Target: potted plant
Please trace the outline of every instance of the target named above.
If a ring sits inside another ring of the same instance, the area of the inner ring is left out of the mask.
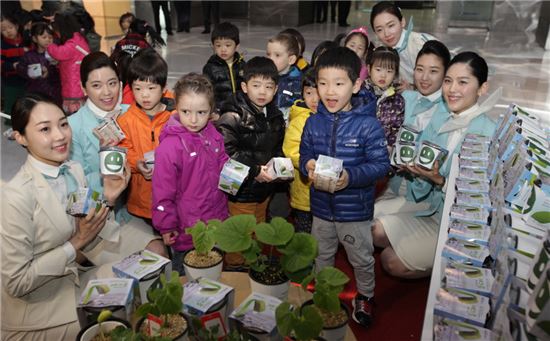
[[[191,228],[186,229],[186,233],[190,234],[192,237],[194,248],[186,252],[183,257],[183,262],[186,276],[189,281],[202,277],[208,278],[214,280],[219,280],[221,274],[223,262],[223,252],[214,246],[216,242],[214,238],[214,233],[222,224],[220,220],[213,219],[208,221],[206,225],[203,221],[199,221]]]
[[[323,327],[323,322],[319,311],[312,306],[307,306],[302,309],[296,309],[287,302],[282,302],[277,308],[275,312],[277,327],[280,334],[288,339],[292,339],[300,341],[318,340]]]
[[[115,318],[112,316],[112,312],[108,310],[104,310],[98,315],[97,322],[89,325],[80,331],[76,339],[78,341],[106,341],[113,340],[112,334],[113,334],[115,329],[122,329],[131,331],[131,326],[128,322],[121,319]]]
[[[182,301],[183,295],[183,287],[180,282],[178,272],[172,271],[170,280],[167,281],[165,275],[161,274],[159,287],[151,287],[148,292],[149,302],[145,303],[137,308],[136,315],[141,318],[138,322],[136,327],[136,331],[144,335],[151,335],[151,330],[154,329],[150,320],[157,322],[159,326],[158,331],[161,337],[165,337],[174,340],[187,340],[187,333],[189,325],[187,318],[181,313],[183,305]]]
[[[240,252],[250,266],[249,274],[252,291],[270,295],[285,300],[288,293],[289,279],[299,282],[310,273],[313,262],[318,252],[318,244],[314,237],[306,233],[295,233],[293,225],[282,218],[278,217],[273,218],[270,223],[256,223],[256,218],[252,215],[236,215],[225,220],[214,232],[214,237],[220,248],[226,252]],[[269,253],[265,256],[262,252],[261,244],[268,246]]]

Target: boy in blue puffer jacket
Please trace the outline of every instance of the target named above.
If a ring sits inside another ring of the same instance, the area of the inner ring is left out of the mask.
[[[310,196],[311,211],[313,216],[312,234],[319,241],[319,254],[316,260],[316,272],[327,266],[333,266],[338,243],[342,242],[354,271],[358,293],[353,301],[354,310],[352,316],[355,321],[367,328],[373,322],[374,286],[374,258],[372,254],[374,250],[371,231],[372,224],[376,181],[385,176],[390,167],[384,130],[376,118],[376,102],[365,96],[352,96],[360,91],[361,83],[359,76],[362,62],[353,51],[343,46],[325,51],[316,62],[316,77],[317,87],[321,102],[318,107],[317,114],[309,117],[303,131],[300,147],[300,171],[312,180],[316,162],[320,154],[343,160],[343,171],[336,185],[335,193],[324,192],[311,185]]]

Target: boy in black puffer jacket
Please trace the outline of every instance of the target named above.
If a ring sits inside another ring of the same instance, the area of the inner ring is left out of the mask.
[[[228,22],[224,22],[216,26],[211,35],[212,46],[215,53],[209,59],[203,68],[203,74],[209,78],[214,86],[215,101],[216,109],[220,109],[225,101],[233,97],[240,89],[240,85],[243,80],[243,69],[245,62],[241,55],[236,51],[239,45],[239,31],[236,26]]]

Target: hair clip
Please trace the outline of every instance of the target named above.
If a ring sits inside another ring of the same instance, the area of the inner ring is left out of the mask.
[[[348,34],[348,36],[354,33],[358,33],[362,34],[366,37],[368,38],[368,28],[365,26],[361,26],[361,27],[351,30]]]

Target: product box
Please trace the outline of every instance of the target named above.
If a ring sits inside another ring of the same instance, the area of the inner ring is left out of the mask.
[[[433,166],[436,161],[439,161],[440,167],[445,160],[448,154],[447,150],[439,146],[428,141],[422,141],[419,145],[415,161],[415,164],[425,169],[429,170],[433,169]]]
[[[319,155],[319,156],[316,162],[314,173],[314,187],[319,190],[334,193],[336,184],[343,170],[343,160],[338,159],[323,155]]]
[[[274,332],[276,333],[276,328],[275,309],[283,302],[277,298],[254,292],[253,292],[229,315],[231,323],[234,322],[239,325],[250,331],[270,334]]]
[[[420,131],[417,128],[410,125],[403,124],[400,129],[397,136],[398,136],[397,141],[397,142],[408,143],[413,143],[417,140],[419,135],[420,135]]]
[[[526,321],[527,331],[537,337],[541,340],[546,340],[550,339],[550,266],[547,265],[546,269],[542,275],[528,301],[526,316]]]
[[[455,198],[455,203],[459,205],[466,205],[485,208],[490,210],[492,207],[490,198],[489,194],[485,193],[477,193],[457,191]]]
[[[416,154],[416,146],[415,142],[405,142],[397,141],[394,146],[390,160],[390,163],[394,166],[412,165],[414,162]]]
[[[550,265],[550,234],[539,246],[538,250],[535,254],[533,264],[529,271],[526,288],[528,292],[532,294],[535,288],[542,277],[545,269]]]
[[[489,162],[485,160],[477,160],[463,159],[459,159],[459,167],[461,168],[465,168],[480,169],[487,170],[489,166]]]
[[[100,159],[100,170],[102,175],[110,175],[123,174],[126,161],[126,157],[127,149],[118,147],[100,147],[99,155]]]
[[[118,144],[121,141],[126,138],[125,134],[118,124],[116,119],[107,119],[97,126],[93,128],[93,134],[99,139],[107,142],[112,141]]]
[[[114,316],[130,321],[135,308],[140,302],[136,295],[137,287],[135,279],[123,278],[106,278],[104,279],[98,279],[90,280],[82,292],[79,299],[77,309],[77,313],[80,325],[84,327],[93,322],[97,322],[97,317],[101,310],[106,309],[111,310]]]
[[[27,74],[29,78],[34,79],[42,77],[42,66],[40,63],[36,63],[34,64],[29,64],[27,67]]]
[[[470,292],[463,290],[451,288],[440,288],[437,294],[437,301],[434,307],[434,314],[440,316],[473,324],[482,328],[485,324],[490,310],[489,298]]]
[[[482,143],[488,146],[490,146],[490,145],[492,141],[492,137],[471,133],[468,133],[465,135],[464,142]]]
[[[488,152],[489,150],[489,145],[483,142],[480,142],[468,140],[464,140],[461,146],[461,152],[468,150],[479,151],[483,151]]]
[[[151,150],[151,151],[144,153],[144,155],[143,157],[148,168],[154,168],[155,156],[155,150]]]
[[[273,179],[290,180],[294,178],[294,168],[292,162],[290,158],[274,157],[266,164],[267,172]]]
[[[451,237],[447,239],[444,248],[443,246],[442,256],[451,260],[462,262],[468,262],[477,267],[491,267],[492,263],[492,259],[490,256],[489,248],[486,246],[463,240]]]
[[[460,220],[455,219],[450,221],[449,226],[448,236],[471,242],[478,244],[484,245],[488,245],[491,234],[491,229],[489,226],[482,224],[468,222]]]
[[[90,188],[85,187],[81,187],[76,191],[69,194],[66,209],[66,213],[73,216],[80,217],[85,217],[89,212],[91,208],[95,208],[96,211],[100,209],[102,204],[101,195],[99,192],[94,191]]]
[[[233,306],[233,297],[234,289],[220,282],[201,277],[196,280],[188,282],[184,284],[184,291],[183,302],[184,304],[183,313],[189,316],[202,316],[219,311],[226,324],[227,326],[227,317]]]
[[[439,318],[434,327],[434,341],[468,341],[472,340],[481,341],[490,341],[494,340],[495,336],[491,330],[467,323],[444,318]]]
[[[445,284],[447,288],[455,288],[473,292],[480,295],[491,297],[491,289],[493,285],[494,278],[490,269],[481,268],[467,265],[455,262],[449,262],[445,270]]]
[[[481,160],[488,161],[489,157],[489,155],[488,151],[483,150],[465,149],[460,151],[460,158],[468,159],[473,160]]]
[[[453,204],[450,211],[450,215],[451,219],[458,219],[464,221],[482,224],[486,224],[489,222],[490,212],[487,208],[469,206],[465,205]]]
[[[167,280],[170,280],[170,276],[172,271],[171,261],[168,259],[148,250],[143,250],[132,254],[116,263],[112,267],[113,272],[117,277],[126,278],[134,278],[138,283],[141,302],[147,302],[147,291],[154,281],[159,277],[161,273],[165,274]]]
[[[242,184],[248,176],[249,171],[250,167],[235,160],[229,159],[224,165],[220,177],[218,187],[219,189],[232,195],[236,195],[238,192]]]
[[[475,193],[489,193],[490,187],[488,182],[476,180],[472,180],[457,178],[455,182],[455,187],[457,191]]]
[[[487,181],[489,180],[487,170],[481,169],[476,169],[465,167],[460,167],[458,177],[464,179],[472,180]]]

